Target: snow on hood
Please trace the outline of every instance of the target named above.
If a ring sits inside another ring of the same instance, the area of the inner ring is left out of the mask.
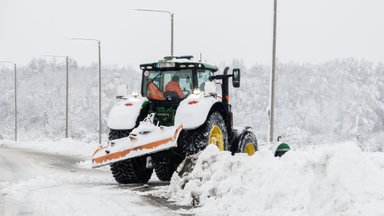
[[[241,154],[233,156],[228,152],[221,152],[213,145],[208,146],[199,156],[195,169],[187,177],[179,178],[175,173],[165,194],[170,200],[185,205],[198,205],[195,213],[203,215],[328,215],[384,215],[384,153],[369,153],[363,152],[352,142],[331,145],[323,146],[307,151],[290,151],[281,158],[275,158],[272,152],[265,150],[260,151],[251,157]]]

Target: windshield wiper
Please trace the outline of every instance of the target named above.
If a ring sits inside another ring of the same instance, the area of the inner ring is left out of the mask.
[[[164,71],[159,71],[161,72],[148,82],[147,87],[147,89],[149,85],[154,82],[154,80],[160,76]],[[154,85],[160,90],[160,89],[155,83]]]

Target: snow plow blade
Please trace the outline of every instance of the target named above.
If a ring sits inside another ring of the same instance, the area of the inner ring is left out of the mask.
[[[166,127],[160,126],[160,127],[152,125],[154,127],[146,128],[142,129],[139,127],[133,130],[128,137],[121,138],[119,139],[111,140],[104,146],[100,146],[94,153],[92,159],[92,168],[95,168],[111,164],[120,161],[127,159],[141,156],[157,152],[166,150],[177,146],[177,140],[180,133],[182,129],[182,125],[176,126]]]

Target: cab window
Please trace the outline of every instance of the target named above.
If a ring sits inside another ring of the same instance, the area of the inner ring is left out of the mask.
[[[197,73],[198,86],[201,91],[204,91],[204,88],[205,82],[209,80],[209,78],[212,74],[212,72],[208,70],[198,70]]]
[[[164,100],[181,99],[189,95],[192,91],[192,70],[188,69],[184,70],[180,70],[158,71],[144,71],[144,84],[142,87],[143,96],[147,97],[154,100]],[[176,76],[179,82],[176,85],[175,83],[171,84],[173,87],[167,89],[167,86]],[[175,94],[168,93],[171,91],[176,91],[178,96],[177,97],[173,96]]]

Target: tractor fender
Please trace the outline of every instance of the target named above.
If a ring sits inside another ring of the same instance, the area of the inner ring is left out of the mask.
[[[135,126],[141,110],[143,106],[144,102],[148,101],[146,98],[142,97],[133,97],[128,99],[120,101],[112,108],[110,112],[108,117],[107,124],[110,129],[121,130],[133,129]]]
[[[204,124],[210,112],[212,107],[221,100],[219,96],[209,95],[204,93],[200,93],[199,95],[192,94],[182,101],[180,103],[177,109],[175,117],[175,125],[183,124],[183,129],[194,129]]]

